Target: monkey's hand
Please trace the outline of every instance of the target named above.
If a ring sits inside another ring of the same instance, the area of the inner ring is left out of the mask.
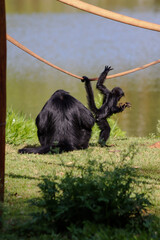
[[[119,103],[118,107],[121,109],[122,112],[125,108],[130,108],[131,106],[132,105],[128,102],[124,103],[123,105],[123,103]]]
[[[110,66],[105,66],[105,68],[103,72],[101,74],[99,78],[99,84],[101,81],[102,85],[109,72],[110,71],[114,69]]]
[[[81,80],[81,82],[89,82],[90,81],[88,77],[84,76],[83,76]]]
[[[130,106],[132,105],[128,102],[127,102],[123,104],[121,103],[120,102],[119,107],[121,107],[123,109],[132,107]]]
[[[127,102],[123,105],[125,105],[125,108],[130,108],[131,107],[131,103]]]
[[[123,103],[119,103],[118,107],[122,107]]]
[[[107,73],[112,70],[114,69],[110,66],[105,66],[104,72]]]

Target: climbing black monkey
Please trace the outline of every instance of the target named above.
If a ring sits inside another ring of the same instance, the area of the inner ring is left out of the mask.
[[[127,102],[126,103],[117,105],[119,101],[124,95],[124,93],[122,89],[118,87],[113,88],[111,91],[107,89],[104,85],[104,82],[106,78],[108,73],[108,72],[113,69],[109,66],[105,66],[104,70],[100,75],[97,82],[96,86],[99,91],[103,94],[103,102],[102,106],[98,109],[95,104],[94,97],[90,81],[87,77],[84,76],[82,81],[84,81],[87,94],[88,103],[90,110],[94,113],[96,122],[101,130],[99,138],[99,143],[103,146],[106,142],[110,135],[110,127],[108,122],[107,119],[108,118],[113,114],[121,112],[127,107],[131,107],[131,104]]]
[[[51,97],[44,106],[41,111],[38,115],[36,119],[37,132],[39,140],[41,147],[24,148],[19,150],[19,153],[35,153],[44,154],[49,152],[53,152],[57,149],[59,149],[59,152],[68,151],[66,152],[81,149],[87,149],[88,145],[91,134],[92,128],[95,122],[94,117],[92,114],[83,104],[73,97],[67,92],[63,90],[57,90]]]

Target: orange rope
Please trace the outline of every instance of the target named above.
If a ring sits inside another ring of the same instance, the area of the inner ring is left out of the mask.
[[[102,8],[89,4],[79,0],[57,0],[60,2],[67,4],[71,6],[82,10],[99,16],[110,19],[116,21],[131,25],[138,27],[160,32],[160,25],[158,24],[153,23],[129,17],[121,14],[115,13],[111,11],[106,10]]]
[[[148,64],[144,65],[140,67],[135,68],[127,71],[111,75],[107,76],[107,80],[108,79],[119,77],[130,74],[137,71],[144,69],[156,64],[160,63],[160,59],[157,60],[152,62]],[[95,81],[99,79],[98,78],[95,78],[91,79],[91,81]]]
[[[83,78],[79,76],[78,76],[67,71],[55,65],[44,59],[30,50],[26,47],[17,41],[9,35],[7,34],[6,36],[7,40],[22,50],[36,58],[42,62],[43,62],[48,65],[56,69],[69,75],[76,78],[81,79]]]
[[[44,59],[30,50],[20,43],[13,38],[9,35],[7,34],[6,36],[7,40],[22,50],[31,55],[39,60],[52,67],[62,72],[78,79],[82,80],[83,78],[77,75],[71,73],[55,65]],[[119,77],[135,72],[149,67],[150,66],[160,63],[160,59],[159,59],[155,61],[150,63],[137,68],[136,68],[123,72],[112,75],[107,76],[107,79],[116,78],[114,77]],[[97,78],[92,78],[91,81],[95,81],[99,79]]]

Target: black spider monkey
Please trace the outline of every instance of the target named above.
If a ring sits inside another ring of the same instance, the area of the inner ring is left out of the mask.
[[[124,92],[121,88],[117,87],[113,88],[110,92],[103,84],[108,74],[108,72],[113,69],[109,66],[105,66],[104,70],[100,75],[97,82],[96,87],[103,95],[103,102],[102,106],[98,109],[95,104],[94,97],[90,81],[86,76],[83,77],[82,82],[85,82],[85,86],[87,94],[88,103],[90,110],[94,113],[96,122],[101,130],[99,138],[99,143],[103,146],[104,146],[110,135],[110,127],[108,122],[107,119],[108,118],[113,114],[121,112],[127,107],[131,107],[131,104],[127,102],[123,104],[119,104],[119,106],[117,106],[118,101],[124,96]]]
[[[58,148],[60,153],[64,151],[69,151],[81,149],[87,149],[88,145],[91,134],[92,128],[95,122],[94,117],[90,111],[80,102],[69,94],[69,93],[63,90],[57,90],[46,103],[38,115],[36,119],[37,132],[39,140],[41,147],[23,148],[18,151],[20,153],[35,153],[44,154],[49,152],[53,152]]]

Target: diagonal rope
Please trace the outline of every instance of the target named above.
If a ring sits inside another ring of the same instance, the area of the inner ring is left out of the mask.
[[[137,71],[142,70],[156,64],[160,63],[160,59],[157,60],[152,62],[144,65],[140,67],[135,68],[127,71],[111,75],[107,76],[107,79],[115,78],[127,75],[133,73]],[[92,78],[91,81],[95,81],[99,79],[97,78]]]
[[[77,75],[73,74],[72,73],[61,68],[55,65],[48,61],[36,54],[20,43],[13,38],[9,35],[7,34],[6,36],[7,40],[22,50],[39,60],[44,63],[62,72],[78,79],[82,80],[83,78]],[[155,61],[150,63],[137,68],[132,69],[127,71],[115,74],[107,76],[107,80],[108,79],[119,77],[135,72],[149,67],[156,64],[160,63],[160,59],[159,59]],[[95,81],[99,79],[97,78],[92,78],[91,81]]]
[[[120,22],[134,26],[151,30],[160,32],[160,25],[158,24],[153,23],[137,19],[120,14],[110,11],[104,9],[90,4],[84,2],[79,0],[58,0],[58,1],[66,4],[71,6],[82,10],[99,16],[110,19],[116,21]]]
[[[46,60],[30,50],[26,47],[13,38],[9,35],[7,34],[6,36],[7,40],[22,50],[29,54],[35,58],[36,58],[42,62],[43,62],[48,65],[56,69],[69,75],[76,78],[81,79],[83,78],[79,76],[71,73],[57,66]]]

